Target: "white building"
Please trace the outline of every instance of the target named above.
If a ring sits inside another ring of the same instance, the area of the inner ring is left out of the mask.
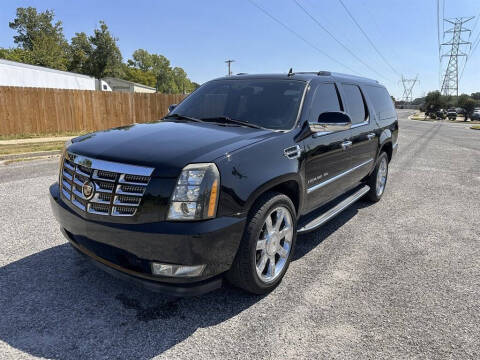
[[[0,86],[34,87],[41,88],[71,89],[78,90],[93,90],[112,91],[108,84],[102,80],[98,80],[90,76],[63,71],[53,69],[40,66],[26,64],[0,59]]]
[[[116,78],[108,77],[101,79],[106,82],[110,87],[114,91],[125,92],[148,93],[155,93],[157,89],[145,85],[125,80]]]

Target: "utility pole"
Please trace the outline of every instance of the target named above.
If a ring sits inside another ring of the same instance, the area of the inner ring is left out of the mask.
[[[402,100],[408,103],[412,102],[413,100],[413,96],[412,94],[414,85],[418,82],[418,75],[413,79],[411,79],[405,78],[402,74],[401,81],[404,89],[402,97]]]
[[[443,78],[441,93],[444,95],[456,95],[458,98],[458,83],[459,79],[458,68],[458,57],[466,57],[467,55],[462,49],[467,45],[471,46],[471,42],[462,40],[462,32],[472,32],[463,26],[465,23],[473,19],[475,17],[458,17],[460,18],[448,19],[442,19],[446,22],[454,26],[444,32],[444,38],[446,34],[452,34],[451,39],[447,42],[441,44],[442,47],[448,47],[447,53],[441,55],[440,61],[445,57],[449,57],[448,63]]]
[[[234,60],[228,59],[230,60],[227,60],[224,62],[228,64],[228,76],[231,76],[232,75],[231,68],[231,63],[236,61]]]

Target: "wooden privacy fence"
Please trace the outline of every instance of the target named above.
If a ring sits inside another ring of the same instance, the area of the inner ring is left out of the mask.
[[[9,87],[0,87],[0,135],[39,134],[46,134],[100,130],[135,123],[141,123],[160,119],[167,113],[169,104],[179,103],[186,95],[178,94],[160,94],[130,93],[56,89]]]

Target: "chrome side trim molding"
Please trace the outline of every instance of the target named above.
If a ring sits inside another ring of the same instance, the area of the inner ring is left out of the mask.
[[[313,230],[320,226],[344,210],[358,200],[370,190],[370,186],[366,185],[360,189],[356,192],[344,200],[334,207],[330,209],[301,228],[297,230],[297,233],[301,233]]]
[[[356,170],[374,161],[374,159],[370,159],[350,169],[331,178],[323,182],[313,186],[307,189],[307,194],[319,189],[322,187],[327,185]]]
[[[333,131],[335,132],[329,131],[320,131],[313,134],[313,136],[314,138],[330,134],[335,133],[340,131]],[[354,124],[351,125],[350,129],[352,129],[367,125],[370,123],[369,119],[366,120],[360,123]],[[344,129],[343,131],[345,131]]]
[[[352,124],[351,128],[356,128],[362,126],[368,125],[369,123],[369,119],[366,120],[360,123]]]

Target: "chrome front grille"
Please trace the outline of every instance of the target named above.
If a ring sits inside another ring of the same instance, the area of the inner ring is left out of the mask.
[[[154,168],[125,164],[95,159],[67,152],[62,162],[60,181],[63,197],[81,210],[92,214],[112,216],[135,216]],[[84,184],[93,186],[93,193],[85,197]]]

